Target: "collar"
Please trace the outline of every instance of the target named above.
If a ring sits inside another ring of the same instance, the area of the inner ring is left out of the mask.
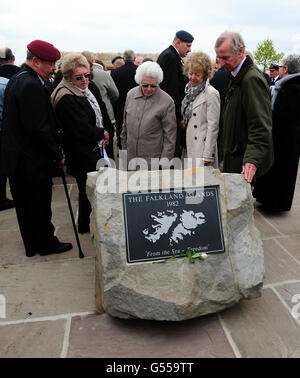
[[[234,77],[236,77],[240,70],[242,66],[246,59],[246,55],[244,58],[240,63],[231,73]]]

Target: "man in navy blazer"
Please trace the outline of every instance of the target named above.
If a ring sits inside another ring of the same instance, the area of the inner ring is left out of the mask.
[[[186,57],[191,50],[192,43],[194,38],[191,34],[182,30],[177,32],[172,44],[160,54],[157,61],[164,73],[164,78],[159,87],[170,95],[174,101],[175,105],[177,122],[177,137],[175,153],[175,157],[181,158],[182,149],[185,144],[185,133],[183,119],[181,113],[181,103],[185,95],[185,87],[188,82],[188,78],[183,74],[183,63],[182,58]]]

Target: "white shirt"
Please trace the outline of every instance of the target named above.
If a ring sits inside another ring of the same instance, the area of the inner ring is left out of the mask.
[[[241,68],[243,64],[246,59],[246,57],[244,57],[244,58],[240,63],[231,73],[234,77],[236,77]]]

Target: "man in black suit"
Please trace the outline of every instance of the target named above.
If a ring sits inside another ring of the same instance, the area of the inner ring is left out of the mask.
[[[7,84],[4,101],[4,109],[1,160],[5,162],[4,169],[10,180],[11,192],[14,200],[19,226],[26,252],[26,256],[31,257],[38,253],[43,256],[55,253],[62,253],[72,248],[72,243],[61,243],[54,234],[55,229],[51,221],[52,173],[54,162],[64,163],[64,156],[56,140],[55,124],[48,92],[44,86],[55,70],[55,63],[60,57],[60,52],[52,45],[44,41],[36,40],[28,45],[26,65],[17,74],[13,76]]]
[[[116,69],[112,70],[111,75],[118,89],[119,93],[119,97],[117,101],[113,105],[116,123],[116,130],[119,149],[121,146],[120,135],[122,131],[123,120],[123,116],[127,93],[133,88],[137,86],[137,84],[135,81],[135,76],[137,67],[134,63],[135,57],[134,51],[130,50],[126,50],[123,57],[125,64],[120,67]]]
[[[19,67],[14,64],[15,60],[15,56],[14,56],[12,51],[10,48],[4,47],[5,48],[0,48],[0,76],[9,79],[20,70],[20,67]]]
[[[269,67],[270,77],[270,86],[274,86],[276,82],[280,79],[279,74],[279,65],[271,63]]]
[[[188,82],[188,78],[183,74],[183,63],[182,58],[186,57],[191,50],[192,43],[194,38],[191,34],[182,30],[177,32],[172,44],[160,54],[157,61],[164,73],[164,77],[163,81],[160,85],[160,88],[169,94],[173,99],[175,104],[177,123],[177,136],[175,153],[175,157],[181,158],[183,148],[185,144],[185,135],[184,124],[181,112],[181,103],[185,95],[185,87]]]

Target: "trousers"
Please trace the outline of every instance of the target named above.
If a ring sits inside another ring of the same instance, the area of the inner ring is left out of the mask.
[[[34,181],[28,181],[17,176],[13,178],[9,178],[11,189],[16,211],[18,223],[25,249],[26,255],[29,257],[40,251],[56,248],[59,242],[55,235],[55,228],[51,221],[52,215],[51,205],[52,195],[52,178]]]

